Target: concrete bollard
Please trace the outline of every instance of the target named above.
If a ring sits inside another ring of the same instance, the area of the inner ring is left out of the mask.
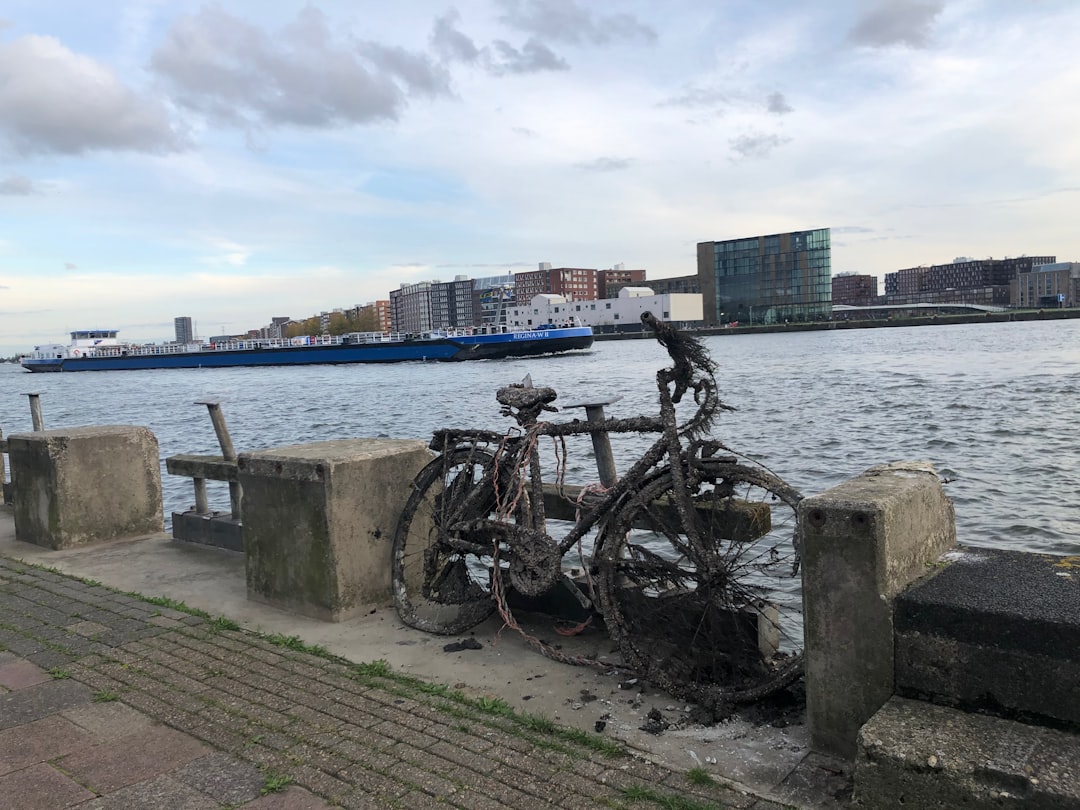
[[[894,689],[893,598],[955,543],[955,512],[931,464],[923,461],[880,465],[824,493],[804,499],[798,508],[803,535],[803,582],[807,716],[814,751],[851,760],[856,754],[858,729],[892,696]]]
[[[9,436],[9,458],[12,470],[14,519],[17,539],[53,549],[60,549],[156,533],[164,530],[159,454],[156,436],[144,426],[98,426],[50,430]]]
[[[241,502],[248,598],[328,621],[343,621],[391,599],[391,550],[394,532],[415,475],[432,457],[424,442],[412,440],[359,439],[322,442],[240,454],[238,461],[240,484],[245,494]]]

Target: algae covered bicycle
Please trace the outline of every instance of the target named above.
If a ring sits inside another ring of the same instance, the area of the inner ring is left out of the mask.
[[[656,374],[660,408],[658,416],[551,423],[540,418],[558,397],[554,389],[524,383],[503,388],[496,393],[503,412],[518,424],[506,433],[467,429],[435,431],[430,447],[440,453],[415,479],[394,538],[392,576],[397,613],[406,624],[432,633],[458,634],[498,611],[507,625],[516,626],[506,595],[511,588],[526,597],[547,593],[564,575],[564,561],[575,548],[582,558],[580,587],[601,617],[627,665],[658,687],[713,708],[752,701],[791,683],[801,674],[803,643],[797,491],[761,466],[748,462],[707,434],[717,414],[730,408],[719,399],[713,362],[700,342],[645,313],[641,317],[674,361]],[[557,459],[566,459],[566,437],[619,433],[659,434],[649,449],[608,487],[589,486],[577,500],[576,519],[566,524],[560,538],[545,514],[545,498],[558,497],[559,487],[544,483],[540,442],[551,439]],[[567,661],[542,641],[526,636],[542,652]],[[695,408],[679,423],[680,410]]]

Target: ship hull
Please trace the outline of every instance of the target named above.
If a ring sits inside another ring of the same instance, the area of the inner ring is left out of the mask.
[[[208,349],[193,352],[124,354],[36,359],[23,358],[23,369],[37,373],[59,372],[283,366],[320,364],[391,363],[414,361],[432,361],[449,362],[531,356],[588,349],[593,343],[592,331],[587,326],[537,331],[370,343],[292,346],[282,346],[270,348]]]

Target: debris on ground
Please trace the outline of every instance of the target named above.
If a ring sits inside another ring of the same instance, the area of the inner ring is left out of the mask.
[[[443,651],[449,653],[467,650],[478,650],[483,649],[483,645],[474,638],[467,638],[459,641],[444,645]]]

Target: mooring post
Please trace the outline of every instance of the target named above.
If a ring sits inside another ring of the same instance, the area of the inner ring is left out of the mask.
[[[609,488],[617,482],[618,478],[610,442],[610,437],[606,430],[598,430],[590,433],[599,476],[603,486]],[[603,424],[606,420],[604,406],[617,401],[622,397],[617,395],[604,400],[569,403],[564,408],[585,407],[587,421],[591,424]]]
[[[33,432],[39,432],[44,430],[42,413],[40,401],[40,392],[30,392],[25,394],[29,399],[33,428]]]
[[[0,502],[7,503],[7,483],[5,463],[5,454],[7,451],[7,447],[3,440],[3,431],[0,427],[0,491]]]
[[[195,404],[207,405],[223,457],[226,462],[236,463],[237,455],[227,428],[219,400],[199,400]],[[229,481],[231,514],[234,519],[240,520],[240,505],[241,491],[239,482]],[[202,499],[200,504],[199,480],[196,478],[196,512],[203,513],[209,510],[206,502],[205,479],[202,480]]]

